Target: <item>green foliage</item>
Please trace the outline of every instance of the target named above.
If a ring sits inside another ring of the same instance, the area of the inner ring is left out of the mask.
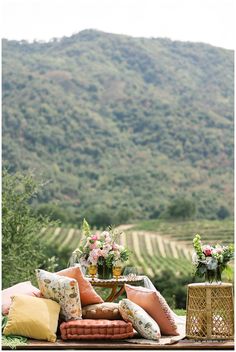
[[[82,231],[83,235],[87,237],[88,236],[92,233],[91,232],[90,226],[86,220],[87,219],[84,219],[82,225]]]
[[[11,349],[15,349],[18,347],[27,345],[27,340],[29,340],[25,337],[16,335],[9,335],[7,336],[3,335],[3,331],[8,321],[8,316],[3,316],[2,314],[2,346],[6,346],[10,348]]]
[[[224,219],[229,217],[230,216],[230,212],[228,208],[224,206],[220,206],[219,211],[218,209],[217,215],[219,219]]]
[[[196,203],[196,218],[216,219],[220,206],[228,207],[231,217],[233,213],[233,132],[234,88],[233,72],[234,66],[233,51],[217,48],[209,45],[158,39],[134,38],[90,30],[47,43],[32,43],[3,40],[2,50],[3,94],[3,163],[10,171],[34,169],[36,174],[50,181],[47,187],[37,200],[41,204],[56,203],[76,225],[85,217],[93,224],[99,227],[123,221],[116,218],[121,208],[130,214],[125,220],[157,218],[174,198],[189,197]]]
[[[37,184],[32,176],[25,176],[19,173],[11,175],[5,170],[3,171],[2,194],[2,214],[3,218],[2,223],[2,281],[3,289],[21,281],[30,280],[35,281],[35,268],[48,268],[52,262],[46,257],[43,242],[37,237],[42,228],[50,225],[49,219],[35,216],[31,211],[30,202],[37,196],[39,189]]]
[[[195,216],[196,212],[196,206],[194,202],[190,200],[183,198],[177,198],[179,199],[175,199],[171,205],[169,205],[168,210],[168,215],[173,218],[186,219],[192,218]]]
[[[59,207],[57,205],[51,204],[42,204],[37,207],[36,210],[37,215],[44,217],[48,217],[51,220],[55,221],[59,221],[63,223],[66,223],[71,221],[70,216],[67,211],[63,210]]]
[[[163,295],[168,303],[172,309],[178,308],[176,309],[186,309],[186,307],[187,285],[197,281],[189,274],[178,276],[168,269],[162,271],[158,276],[154,277],[152,281],[157,290]]]

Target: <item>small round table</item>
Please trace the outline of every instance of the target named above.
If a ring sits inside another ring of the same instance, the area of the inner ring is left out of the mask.
[[[234,339],[234,316],[233,299],[232,284],[228,283],[214,284],[199,283],[197,284],[192,284],[188,285],[186,322],[186,337],[191,339],[200,340],[219,340]]]
[[[92,286],[97,287],[110,288],[111,292],[105,300],[107,302],[112,302],[116,299],[124,292],[125,288],[124,284],[129,284],[134,285],[143,284],[143,282],[144,276],[131,276],[133,277],[126,276],[122,276],[116,280],[117,279],[100,279],[96,278],[92,279],[91,277],[86,276],[86,277],[92,285]]]

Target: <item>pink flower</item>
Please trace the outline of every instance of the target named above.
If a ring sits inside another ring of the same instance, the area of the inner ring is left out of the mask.
[[[118,250],[119,249],[119,245],[117,243],[113,243],[112,248],[114,250]]]
[[[107,244],[108,243],[112,241],[112,239],[110,233],[107,231],[103,231],[101,234],[101,238],[103,238]]]
[[[96,248],[97,249],[93,249],[90,253],[89,257],[88,258],[88,262],[90,262],[92,264],[96,265],[99,257],[100,255],[101,250]]]
[[[95,241],[99,239],[99,235],[97,234],[95,234],[91,236],[91,239]]]
[[[217,254],[222,254],[223,250],[223,248],[221,247],[216,247],[216,249],[215,249]]]
[[[206,256],[211,256],[212,254],[212,247],[210,245],[206,245],[204,246],[203,247],[203,252],[205,255]]]
[[[97,242],[95,241],[94,243],[90,244],[90,249],[92,250],[97,248]]]

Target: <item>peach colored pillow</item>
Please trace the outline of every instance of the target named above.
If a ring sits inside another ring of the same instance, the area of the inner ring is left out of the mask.
[[[174,336],[179,335],[178,327],[175,321],[175,316],[172,310],[171,310],[163,296],[157,291],[153,291],[149,289],[142,287],[138,287],[125,284],[125,288],[127,295],[128,299],[135,303],[141,307],[156,321],[160,328],[162,335],[170,335]]]
[[[71,267],[63,270],[56,273],[58,275],[64,276],[75,279],[77,280],[79,287],[81,303],[82,307],[87,305],[99,303],[104,303],[103,299],[99,296],[93,288],[89,281],[85,278],[79,266],[75,266],[77,267]]]
[[[2,314],[6,315],[9,313],[9,309],[12,303],[11,297],[12,297],[19,294],[32,296],[41,297],[41,295],[40,290],[32,285],[30,281],[26,281],[17,284],[9,288],[2,290]]]
[[[64,340],[73,339],[82,340],[89,339],[87,340],[102,339],[122,339],[130,337],[133,337],[134,333],[132,325],[130,322],[126,322],[122,320],[108,320],[102,319],[98,320],[88,319],[84,319],[79,321],[75,321],[63,322],[60,326],[61,338]]]

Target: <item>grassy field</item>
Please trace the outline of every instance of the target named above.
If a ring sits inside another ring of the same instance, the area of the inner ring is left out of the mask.
[[[144,274],[152,277],[166,269],[173,271],[176,275],[180,275],[184,273],[191,273],[193,268],[191,263],[192,251],[192,239],[197,232],[202,236],[202,240],[206,243],[223,243],[225,244],[232,243],[234,239],[234,233],[233,220],[215,221],[204,220],[196,221],[176,221],[150,220],[123,227],[126,231],[120,236],[120,242],[126,246],[131,250],[130,260],[128,264],[134,266],[140,274]],[[58,256],[64,249],[68,249],[72,252],[78,245],[81,238],[81,231],[77,229],[57,227],[59,228],[44,229],[40,235],[46,243],[55,246],[58,250]]]

